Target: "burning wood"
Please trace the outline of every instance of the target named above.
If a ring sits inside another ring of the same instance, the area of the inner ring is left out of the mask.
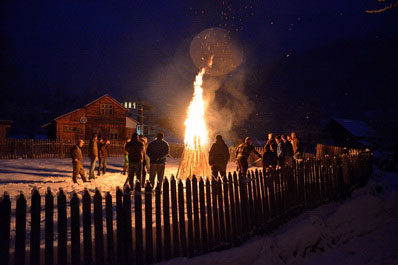
[[[205,120],[205,104],[203,98],[203,90],[202,86],[203,82],[203,77],[207,69],[212,67],[214,56],[211,56],[207,67],[203,67],[196,77],[194,84],[194,93],[193,98],[188,108],[187,114],[187,118],[185,122],[185,127],[186,127],[184,140],[185,144],[184,152],[183,152],[177,173],[177,178],[181,179],[185,179],[193,175],[202,176],[211,176],[211,170],[208,161],[208,154],[207,150],[208,136],[207,126]]]

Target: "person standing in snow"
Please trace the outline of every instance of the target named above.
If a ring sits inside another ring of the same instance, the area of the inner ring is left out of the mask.
[[[291,143],[288,139],[291,137],[289,136],[282,135],[281,138],[284,144],[285,150],[285,163],[290,166],[292,166],[293,162],[293,148]]]
[[[229,161],[230,155],[228,147],[225,143],[221,135],[217,135],[216,137],[216,141],[212,146],[209,153],[209,164],[211,167],[213,177],[217,178],[218,174],[219,172],[221,177],[222,177],[226,175],[226,169],[228,161]]]
[[[293,149],[293,156],[296,161],[302,159],[303,152],[302,149],[302,143],[300,139],[297,136],[295,132],[292,132],[291,135],[291,142]]]
[[[91,182],[86,179],[85,174],[82,163],[83,163],[83,157],[81,149],[84,145],[84,141],[80,139],[77,144],[72,147],[70,153],[72,160],[73,172],[72,179],[74,183],[77,183],[77,178],[79,174],[84,182]]]
[[[251,137],[245,137],[245,142],[239,145],[235,153],[235,157],[238,162],[238,164],[240,171],[243,175],[244,176],[246,176],[248,168],[248,159],[250,155],[252,152],[258,156],[260,158],[262,157],[255,149],[252,145],[252,141]]]
[[[138,134],[134,133],[131,138],[130,142],[126,143],[125,150],[128,155],[129,165],[129,169],[128,176],[130,187],[133,188],[134,186],[134,177],[135,175],[138,180],[141,180],[142,168],[145,155],[145,150],[144,143],[138,138]]]
[[[98,136],[95,134],[94,134],[92,139],[89,144],[88,153],[90,160],[90,166],[89,175],[89,179],[95,179],[95,171],[96,163],[98,159]]]
[[[281,136],[276,136],[275,139],[277,147],[276,151],[277,157],[277,166],[278,164],[279,168],[283,166],[284,166],[285,160],[284,161],[285,155],[285,147],[280,137]]]
[[[128,171],[128,167],[129,163],[128,158],[128,154],[125,150],[124,153],[124,159],[123,170],[122,174],[125,175]],[[124,147],[124,149],[126,145],[129,141],[130,143],[130,138],[126,138],[125,144]]]
[[[150,170],[150,159],[146,152],[148,146],[148,142],[147,137],[140,137],[141,140],[144,144],[144,153],[145,153],[143,165],[142,170],[142,174],[140,182],[141,182],[142,186],[146,185],[145,184],[147,172],[148,174]]]
[[[109,155],[109,151],[110,141],[101,139],[99,145],[98,144],[99,154],[99,161],[98,172],[98,176],[100,176],[101,172],[101,167],[102,169],[102,174],[104,174],[105,176],[106,171],[106,167],[107,165],[106,160]]]
[[[163,180],[165,170],[166,158],[169,153],[169,145],[164,139],[164,134],[160,132],[157,134],[157,138],[149,144],[146,153],[150,159],[150,181],[153,188],[154,186],[155,177],[157,176],[158,183],[161,185]]]
[[[263,161],[263,167],[275,166],[277,161],[277,156],[276,152],[277,146],[272,133],[269,133],[267,142],[265,145],[263,149],[264,151],[262,159]]]

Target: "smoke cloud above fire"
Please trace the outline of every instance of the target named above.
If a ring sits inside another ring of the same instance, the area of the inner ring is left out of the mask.
[[[207,105],[206,112],[206,120],[209,132],[210,142],[213,142],[214,136],[220,134],[226,139],[233,143],[236,139],[236,134],[233,129],[242,125],[249,116],[253,109],[253,104],[245,94],[245,72],[239,67],[243,61],[243,50],[232,34],[222,28],[210,28],[199,33],[192,41],[190,47],[190,53],[193,63],[200,69],[205,66],[206,70],[205,81],[203,85],[205,101]]]
[[[163,111],[163,116],[169,118],[170,124],[179,137],[183,136],[185,131],[184,122],[187,116],[187,109],[193,95],[193,85],[196,74],[205,66],[206,72],[203,78],[203,94],[206,106],[205,120],[208,127],[209,143],[213,143],[216,135],[221,134],[230,144],[234,144],[237,138],[235,129],[243,125],[254,109],[254,104],[245,93],[246,72],[241,65],[243,61],[243,51],[238,42],[226,31],[220,28],[212,28],[203,31],[194,37],[190,44],[190,61],[186,56],[186,50],[177,50],[174,60],[155,68],[151,79],[151,83],[145,97],[158,106],[158,109]],[[209,61],[213,55],[213,65],[209,67]]]

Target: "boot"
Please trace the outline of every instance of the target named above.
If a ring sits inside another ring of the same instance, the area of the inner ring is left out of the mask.
[[[77,181],[76,176],[73,176],[72,179],[73,183],[77,183]]]

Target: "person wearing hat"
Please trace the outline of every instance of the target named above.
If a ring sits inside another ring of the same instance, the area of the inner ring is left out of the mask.
[[[258,156],[260,158],[262,157],[260,153],[257,152],[252,144],[252,140],[251,137],[245,137],[245,142],[239,145],[236,150],[235,154],[236,160],[238,162],[239,170],[245,177],[248,169],[248,159],[250,155],[252,152]]]
[[[216,141],[212,146],[209,153],[209,164],[211,167],[213,176],[217,178],[218,174],[219,172],[221,177],[222,177],[226,175],[226,169],[228,161],[229,161],[230,155],[228,147],[225,143],[221,135],[217,135],[216,137]]]

